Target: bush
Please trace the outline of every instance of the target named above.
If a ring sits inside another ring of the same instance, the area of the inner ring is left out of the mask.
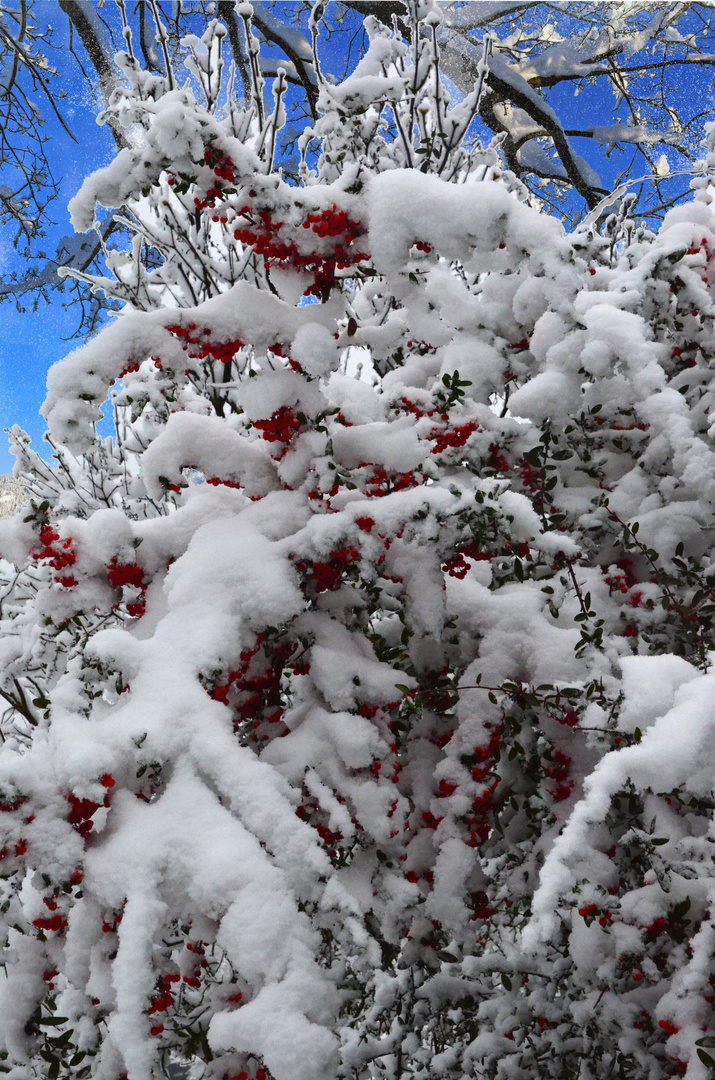
[[[112,324],[50,372],[45,412],[59,467],[49,470],[16,431],[19,470],[36,495],[1,531],[0,549],[11,567],[3,592],[0,690],[8,706],[0,762],[5,979],[0,980],[4,1074],[146,1079],[184,1061],[217,1080],[477,1076],[497,1078],[707,1077],[712,1069],[712,720],[713,294],[713,189],[706,171],[688,204],[671,210],[658,236],[632,222],[628,197],[598,230],[596,211],[572,235],[531,203],[491,146],[471,137],[481,87],[451,110],[438,70],[432,4],[415,0],[421,31],[407,44],[368,18],[370,49],[344,83],[321,83],[317,126],[303,137],[302,186],[289,185],[271,169],[286,83],[279,74],[268,119],[218,94],[221,25],[191,45],[203,91],[140,71],[129,52],[121,58],[127,82],[104,117],[136,134],[110,165],[89,177],[72,206],[77,228],[91,228],[97,203],[122,209],[131,244],[105,253],[109,275],[93,283],[126,307]],[[110,392],[117,438],[100,440],[94,428]]]

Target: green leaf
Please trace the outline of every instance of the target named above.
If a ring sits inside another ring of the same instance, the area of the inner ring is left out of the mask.
[[[657,837],[659,838],[651,838],[651,843],[655,846],[661,846],[666,844],[669,842],[669,838]]]
[[[705,1050],[698,1048],[697,1053],[699,1058],[703,1064],[711,1068],[715,1069],[715,1060],[711,1055],[707,1054]]]
[[[691,907],[691,901],[689,896],[682,901],[675,905],[673,912],[673,917],[677,920],[683,919]]]
[[[511,991],[512,987],[512,983],[510,977],[505,973],[501,973],[501,980],[502,984],[507,991]]]
[[[68,1017],[61,1017],[53,1016],[43,1018],[38,1021],[38,1025],[51,1026],[58,1026],[68,1022]]]
[[[522,456],[526,462],[534,467],[540,467],[542,463],[541,450],[540,446],[525,452]]]
[[[68,1042],[70,1042],[75,1029],[69,1029],[60,1036],[56,1038],[49,1039],[50,1044],[56,1048],[59,1049],[65,1050]]]

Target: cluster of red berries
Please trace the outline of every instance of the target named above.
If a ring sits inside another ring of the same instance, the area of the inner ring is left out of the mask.
[[[67,817],[68,822],[73,825],[76,831],[86,838],[93,829],[93,816],[100,807],[101,804],[89,799],[81,799],[72,793],[67,796],[67,801],[70,803],[71,809]]]
[[[163,977],[159,980],[162,985],[160,992],[151,999],[148,1013],[153,1014],[166,1011],[173,1006],[174,1001],[172,992],[168,988],[162,988],[165,983],[180,980],[180,975],[176,974]]]
[[[445,798],[450,796],[455,793],[459,785],[444,778],[439,780],[437,798]]]
[[[382,497],[390,493],[416,486],[420,483],[413,471],[402,473],[389,473],[382,465],[371,465],[372,472],[367,480],[365,494],[369,497]],[[362,462],[357,468],[369,466],[371,464]]]
[[[301,429],[302,424],[290,406],[282,406],[267,419],[254,421],[254,427],[261,431],[263,439],[270,442],[280,442],[287,445]]]
[[[568,774],[571,761],[571,757],[557,749],[551,752],[551,763],[543,767],[545,775],[554,780],[564,780]]]
[[[184,339],[183,351],[188,352],[191,359],[216,361],[224,364],[230,363],[236,353],[245,346],[245,342],[237,338],[224,341],[210,341],[211,330],[207,328],[198,331],[195,322],[185,327],[180,324],[167,324],[166,329],[176,337]],[[190,350],[190,346],[198,347]]]
[[[434,875],[433,871],[424,869],[419,871],[410,870],[405,874],[406,880],[412,883],[417,883],[420,881],[425,881],[428,885],[432,885],[434,880]],[[409,937],[409,932],[406,932],[404,936]]]
[[[270,649],[264,649],[265,636],[258,633],[255,646],[241,652],[239,669],[229,671],[226,681],[213,687],[210,691],[211,698],[234,709],[233,729],[236,734],[244,730],[246,724],[250,724],[250,734],[254,741],[266,742],[271,737],[262,729],[262,721],[272,725],[281,720],[284,709],[274,703],[280,698],[280,686],[283,669],[287,666],[296,674],[304,674],[309,667],[300,660],[290,664],[290,659],[298,649],[298,643],[290,640],[275,643]],[[283,735],[289,731],[284,725]]]
[[[115,555],[107,567],[107,575],[110,582],[114,587],[130,586],[140,590],[140,598],[126,604],[127,613],[132,617],[140,617],[146,612],[145,595],[148,585],[145,581],[145,574],[143,568],[136,563],[128,564],[118,562]]]
[[[115,781],[111,774],[105,774],[100,778],[100,782],[107,791],[102,804],[89,799],[81,799],[73,793],[68,794],[67,799],[71,808],[66,820],[71,824],[80,835],[87,837],[93,829],[93,816],[101,806],[109,809],[110,803],[109,789],[115,786]]]
[[[345,545],[341,548],[330,552],[329,560],[325,562],[315,562],[311,564],[303,561],[296,563],[296,569],[303,574],[307,573],[314,588],[317,593],[336,590],[340,584],[345,569],[359,560],[359,552],[354,547]]]
[[[340,211],[334,203],[331,207],[308,216],[301,226],[305,229],[311,229],[317,235],[321,237],[337,237],[344,233],[344,243],[348,245],[365,232],[360,223],[353,221],[345,211]]]
[[[223,479],[216,477],[210,477],[205,480],[206,484],[213,486],[223,486],[234,489],[241,489],[241,484],[237,482]]]
[[[612,920],[613,916],[611,911],[599,909],[595,903],[590,903],[578,909],[578,914],[585,920],[588,926],[598,915],[598,920],[599,924],[602,928],[606,928]]]
[[[543,474],[542,470],[530,464],[522,458],[516,463],[515,470],[519,476],[525,488],[531,492],[535,492],[539,490],[543,479]]]
[[[662,916],[656,918],[652,923],[645,928],[646,936],[646,941],[654,941],[663,933],[668,932],[668,921]]]
[[[11,813],[16,811],[27,801],[27,797],[22,796],[12,801],[4,800],[0,801],[0,812],[7,813]]]
[[[665,1019],[660,1021],[659,1022],[659,1026],[664,1030],[667,1035],[677,1034],[681,1029],[669,1020]]]
[[[205,151],[205,164],[211,168],[216,176],[230,183],[235,183],[234,166],[231,157],[220,150],[207,147]]]
[[[450,576],[457,578],[461,580],[465,577],[469,570],[469,565],[466,561],[462,552],[458,551],[456,555],[451,559],[447,560],[442,566],[442,570]]]
[[[57,932],[67,927],[68,923],[64,915],[60,912],[56,912],[57,904],[54,899],[43,898],[44,902],[50,911],[55,911],[56,913],[50,916],[42,916],[33,920],[33,926],[41,930]]]
[[[58,571],[72,565],[76,562],[76,555],[71,546],[73,541],[70,536],[59,546],[56,542],[60,540],[60,534],[47,523],[40,528],[39,539],[43,546],[39,552],[33,554],[33,560],[49,559],[49,565]],[[66,587],[71,587],[77,584],[76,578],[72,575],[57,575],[53,580]]]
[[[688,247],[687,254],[690,255],[704,253],[705,259],[705,265],[703,268],[704,273],[702,279],[704,283],[708,283],[709,279],[707,275],[708,265],[715,254],[709,245],[707,238],[703,237],[699,244],[693,243]]]
[[[605,576],[605,581],[611,590],[618,590],[624,595],[628,593],[629,589],[625,576],[621,571]]]
[[[684,358],[683,363],[683,367],[695,367],[697,362],[694,356]],[[680,358],[684,349],[678,346],[673,348],[672,355],[675,358]],[[696,349],[698,347],[691,345],[685,345],[686,350]]]
[[[615,423],[611,424],[612,430],[619,431],[632,431],[634,430],[645,431],[649,430],[650,425],[642,420],[631,424],[621,424]]]
[[[333,859],[337,854],[333,847],[344,837],[341,832],[332,830],[326,825],[320,822],[316,822],[314,826],[319,835],[327,847],[329,856]]]
[[[417,419],[421,419],[424,415],[433,416],[435,411],[434,409],[425,410],[407,397],[403,396],[400,403],[405,406],[406,411],[414,415]],[[395,415],[400,415],[402,410],[398,408],[395,411]],[[446,421],[448,417],[447,414],[442,414],[441,418]],[[408,342],[408,346],[412,346],[412,342]]]
[[[571,757],[560,750],[555,748],[551,753],[549,762],[544,767],[544,774],[557,782],[555,787],[548,790],[555,802],[560,802],[569,798],[574,786],[573,781],[568,779],[571,761]]]
[[[114,933],[122,921],[123,915],[123,910],[120,910],[112,914],[111,922],[106,919],[103,920],[101,929],[103,933]]]
[[[443,820],[443,817],[437,817],[430,811],[426,811],[421,814],[423,827],[431,830],[435,830]]]
[[[438,428],[433,428],[429,438],[435,440],[435,445],[430,452],[433,454],[438,454],[449,448],[456,448],[464,446],[472,434],[478,429],[478,422],[473,420],[465,424],[456,426],[452,430],[442,431]]]
[[[285,224],[274,220],[270,210],[264,209],[254,213],[248,205],[238,211],[242,216],[253,219],[247,227],[234,230],[235,239],[249,247],[262,256],[268,269],[275,263],[281,268],[298,270],[312,274],[314,282],[305,290],[304,295],[323,294],[334,286],[336,269],[348,269],[352,264],[370,258],[366,253],[352,250],[353,241],[365,231],[361,224],[351,220],[347,214],[334,205],[330,208],[309,216],[303,223],[303,228],[312,230],[317,236],[335,238],[342,236],[342,242],[336,243],[329,252],[299,252],[296,241],[280,240],[278,234]]]
[[[470,898],[471,902],[470,906],[473,913],[471,917],[471,921],[484,920],[491,918],[496,913],[496,909],[489,904],[489,899],[485,891],[479,890],[471,893]]]
[[[493,468],[495,471],[506,472],[510,471],[510,465],[508,460],[504,453],[503,448],[493,443],[489,448],[489,452],[488,467]]]
[[[144,588],[144,569],[136,563],[128,564],[118,563],[115,555],[107,567],[107,575],[110,582],[113,586],[118,587],[129,585],[139,588]]]
[[[20,839],[14,846],[14,854],[17,858],[27,852],[27,843],[24,839]],[[0,851],[0,861],[1,861],[8,857],[10,853],[9,847],[5,846]]]
[[[498,783],[498,779],[493,779],[481,794],[473,798],[471,813],[467,820],[470,830],[469,846],[478,847],[486,841],[491,831],[491,826],[489,817]],[[491,732],[489,742],[484,746],[474,748],[473,754],[477,761],[472,770],[472,778],[478,782],[484,782],[490,773],[493,762],[500,751],[503,733],[501,724],[495,726]]]
[[[323,842],[328,857],[334,860],[340,856],[336,846],[343,838],[343,834],[338,830],[330,829],[329,825],[322,819],[326,816],[322,808],[318,806],[304,785],[303,792],[304,802],[295,809],[296,816],[314,828]],[[344,797],[338,795],[338,802],[345,803]],[[355,827],[359,824],[356,818],[351,819]]]
[[[469,564],[465,561],[465,557],[477,561],[489,561],[497,556],[497,553],[489,549],[481,550],[473,540],[459,546],[456,554],[453,558],[446,561],[442,566],[444,572],[461,580],[465,577],[469,569]],[[529,544],[519,544],[514,552],[511,545],[506,544],[506,554],[515,554],[521,557],[526,556],[529,552]]]
[[[233,163],[230,157],[221,151],[210,148],[205,149],[204,161],[206,165],[210,167],[218,178],[232,184],[236,182]],[[215,207],[215,199],[220,197],[222,193],[221,183],[215,183],[207,189],[205,197],[194,197],[194,204],[198,210]],[[169,186],[174,186],[177,181],[173,177],[168,180]]]

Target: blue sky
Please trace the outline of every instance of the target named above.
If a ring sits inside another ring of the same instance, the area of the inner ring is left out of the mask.
[[[64,311],[61,292],[53,292],[50,306],[41,302],[37,312],[31,312],[32,300],[27,300],[27,313],[18,313],[13,302],[0,305],[0,428],[18,424],[30,434],[34,447],[44,453],[49,449],[42,445],[44,422],[38,412],[44,398],[46,374],[50,366],[80,344],[78,339],[70,340],[78,327],[79,315],[74,309]],[[96,123],[98,103],[74,62],[69,59],[64,64],[57,83],[67,94],[59,103],[78,140],[75,144],[58,124],[48,117],[49,155],[56,164],[57,176],[62,178],[60,194],[54,205],[55,228],[49,230],[44,243],[49,255],[55,250],[58,239],[71,233],[66,206],[87,173],[111,160],[115,145],[107,130]],[[576,99],[568,83],[549,99],[557,108],[565,124],[612,123],[613,98],[601,90],[588,90]],[[574,141],[574,148],[601,171],[603,181],[607,184],[623,166],[625,159],[616,152],[607,162],[589,139]],[[321,49],[325,69],[341,73],[344,61],[339,58],[345,36],[337,34],[330,45],[322,38]],[[0,260],[3,270],[14,269],[23,274],[26,266],[6,237],[0,237]],[[705,83],[694,78],[681,81],[680,90],[692,102],[694,93],[703,96]],[[0,437],[0,473],[11,471],[14,461],[7,447],[6,436]],[[42,0],[42,13],[55,9],[58,29],[65,20],[54,0]],[[707,101],[698,102],[700,108],[713,107],[713,93],[707,92]],[[55,63],[62,63],[62,53],[52,56]]]
[[[17,423],[31,435],[34,448],[44,452],[41,439],[46,426],[38,412],[45,395],[47,370],[81,342],[69,340],[78,328],[79,316],[77,310],[64,311],[61,292],[52,291],[52,304],[41,302],[36,313],[32,311],[32,296],[20,301],[28,309],[23,314],[17,310],[14,301],[0,305],[0,428],[4,429]],[[51,215],[58,223],[56,227],[48,230],[42,246],[51,256],[62,236],[73,235],[66,206],[88,172],[111,160],[115,143],[107,131],[96,124],[98,106],[86,82],[73,64],[67,63],[60,75],[61,84],[67,95],[58,103],[78,140],[74,143],[60,125],[49,121],[49,109],[38,101],[48,119],[47,132],[51,140],[47,154],[56,165],[56,177],[61,179],[60,195],[53,204]],[[3,270],[12,269],[23,275],[28,265],[12,248],[11,238],[6,234],[0,238],[0,261]],[[11,471],[15,460],[8,451],[6,435],[0,435],[0,473]],[[57,7],[53,0],[42,7]]]

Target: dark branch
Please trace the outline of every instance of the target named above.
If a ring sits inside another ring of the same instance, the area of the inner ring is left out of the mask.
[[[95,31],[85,13],[79,0],[58,0],[60,9],[64,12],[81,39],[83,46],[97,73],[100,87],[105,104],[108,104],[111,93],[116,83],[115,75],[99,39]],[[123,132],[116,122],[109,121],[109,125],[118,148],[122,149],[128,145]]]

